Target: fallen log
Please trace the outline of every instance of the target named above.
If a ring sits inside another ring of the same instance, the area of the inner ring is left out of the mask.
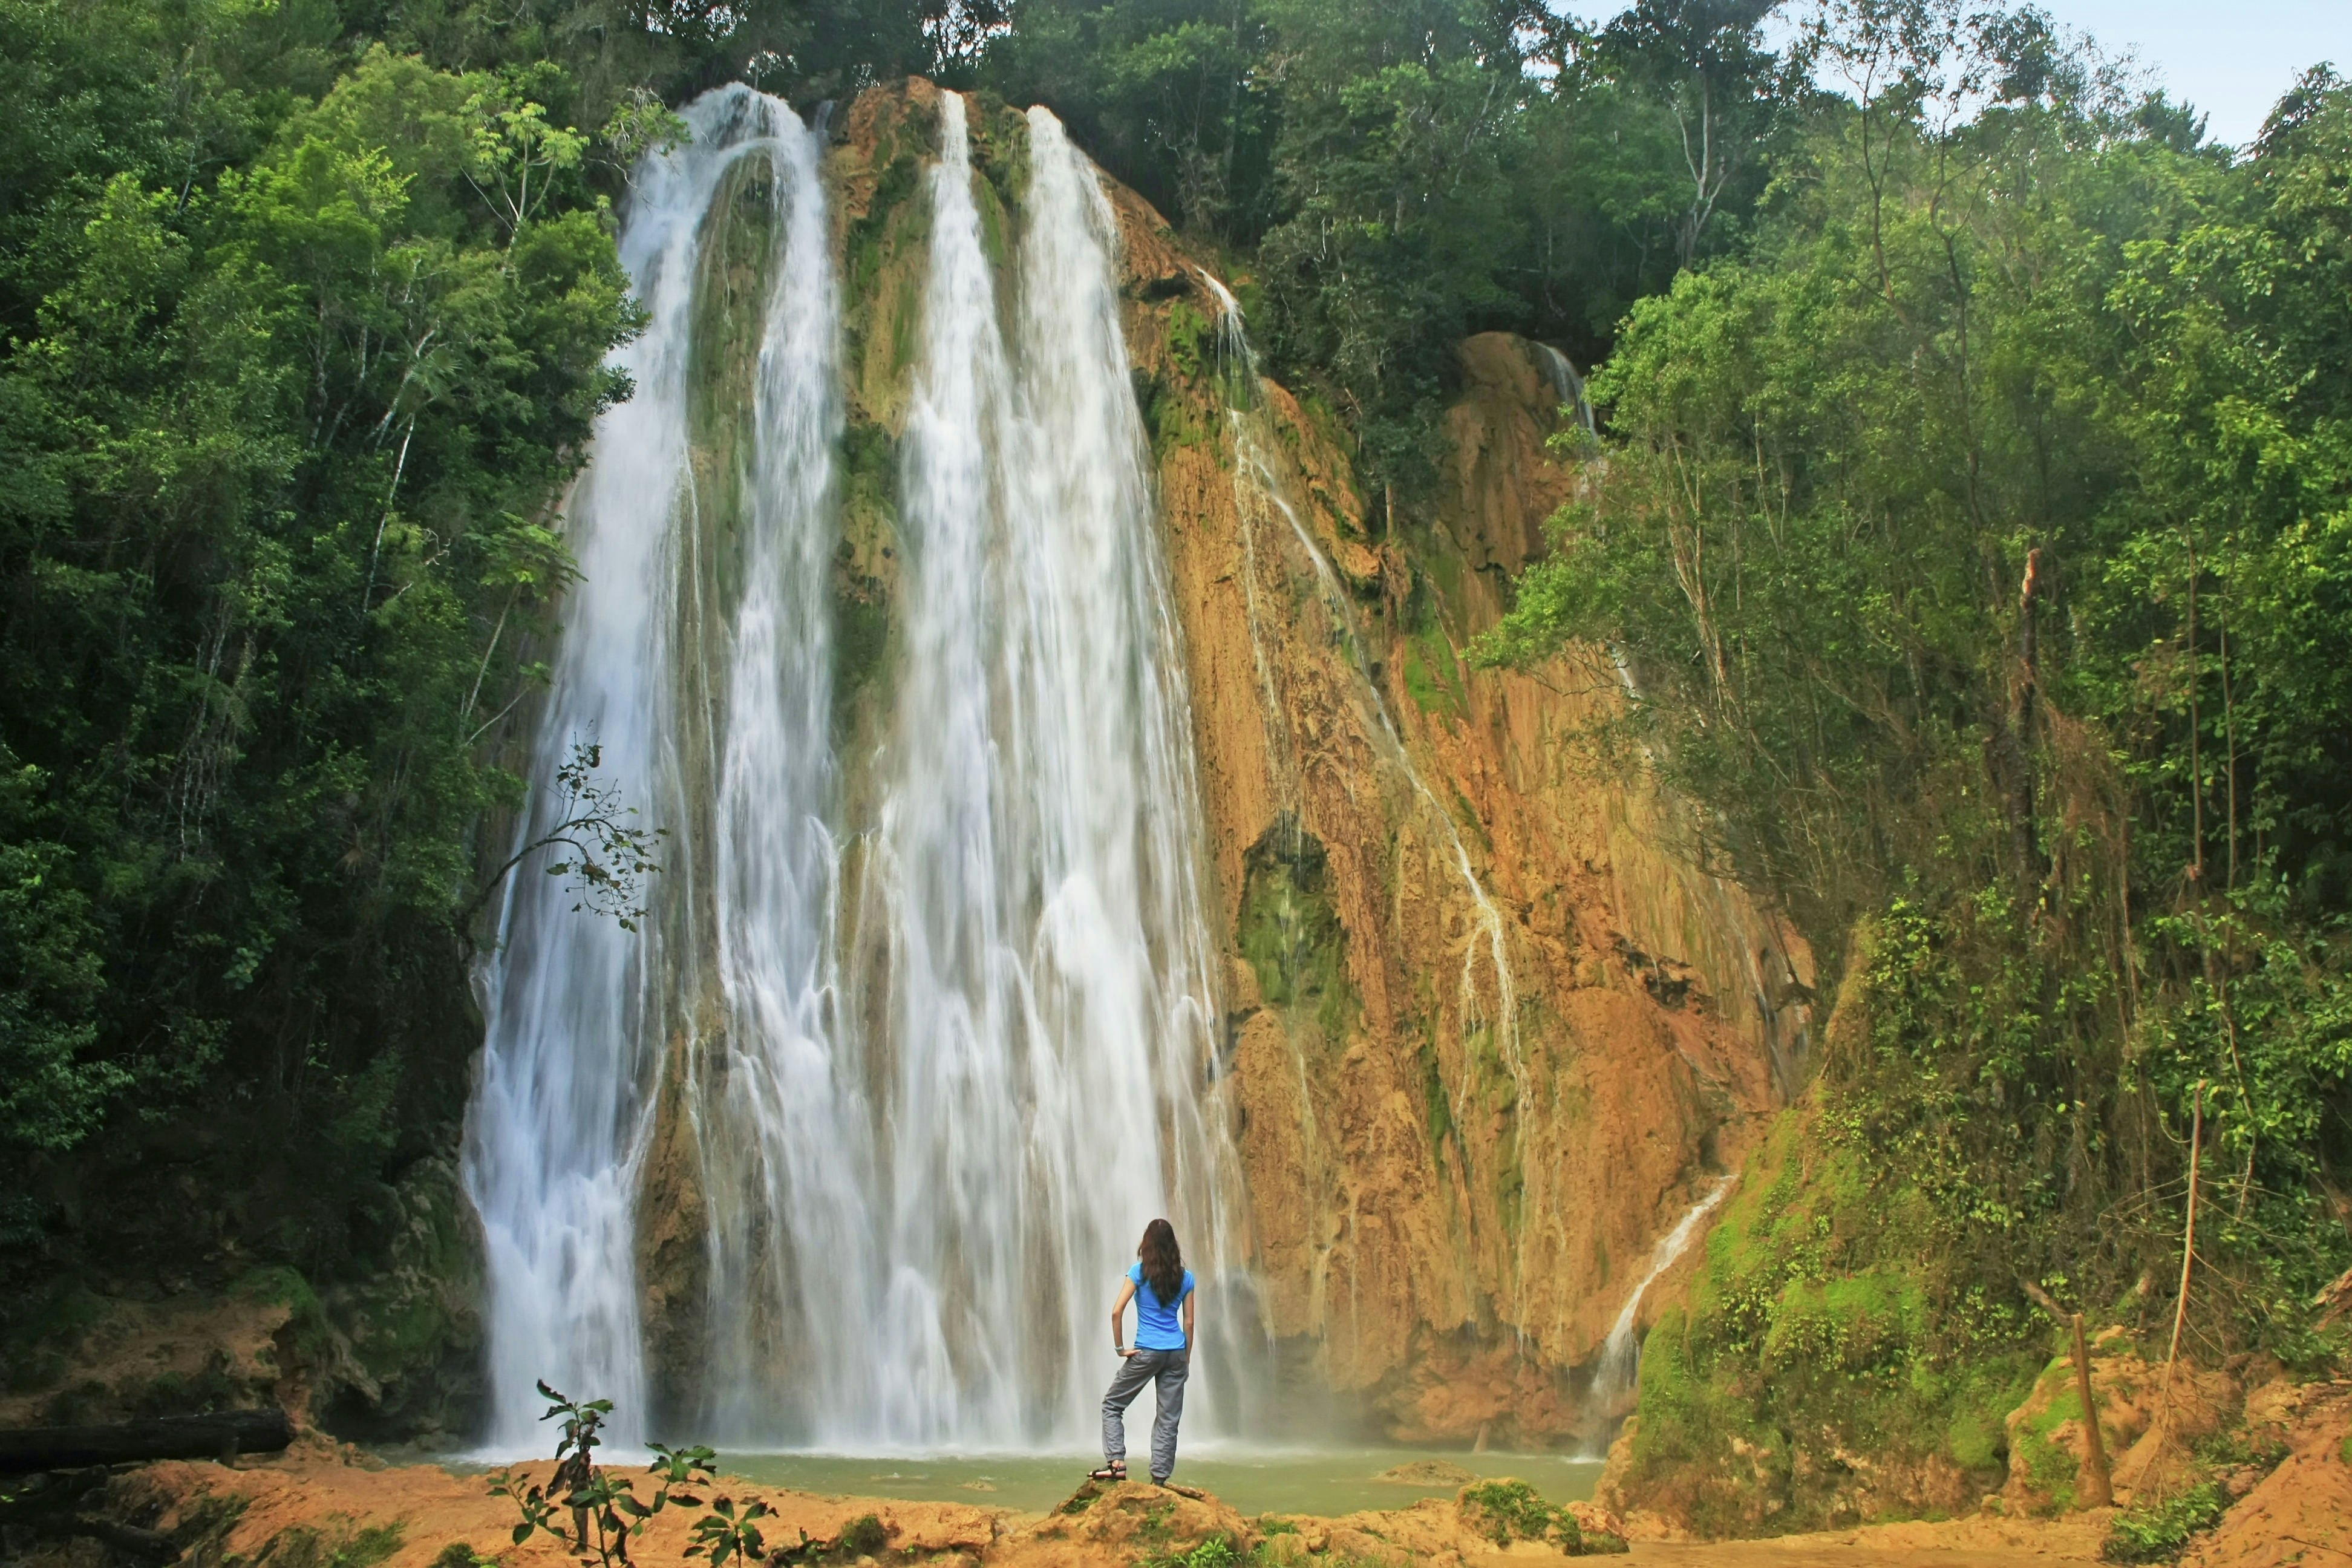
[[[99,1426],[0,1428],[0,1474],[16,1474],[170,1458],[230,1458],[239,1454],[281,1451],[290,1441],[292,1428],[281,1409],[249,1409],[186,1415],[159,1416]]]

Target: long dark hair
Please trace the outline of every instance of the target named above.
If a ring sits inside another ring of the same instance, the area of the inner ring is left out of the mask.
[[[1142,1274],[1158,1301],[1164,1306],[1173,1306],[1181,1291],[1184,1270],[1181,1251],[1172,1226],[1166,1218],[1156,1218],[1148,1224],[1138,1249]]]

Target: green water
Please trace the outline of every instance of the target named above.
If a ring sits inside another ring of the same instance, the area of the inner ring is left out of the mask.
[[[1404,1485],[1373,1479],[1391,1468],[1423,1460],[1444,1461],[1482,1478],[1517,1477],[1555,1502],[1589,1499],[1600,1473],[1599,1462],[1555,1455],[1445,1452],[1416,1449],[1257,1450],[1208,1447],[1203,1451],[1181,1450],[1175,1480],[1212,1492],[1246,1516],[1270,1512],[1336,1515],[1365,1510],[1405,1508],[1424,1498],[1451,1498],[1459,1484]],[[1048,1510],[1073,1491],[1098,1459],[1093,1456],[986,1455],[887,1458],[800,1454],[734,1455],[723,1458],[722,1468],[747,1479],[814,1493],[920,1500],[962,1501],[1034,1512]]]

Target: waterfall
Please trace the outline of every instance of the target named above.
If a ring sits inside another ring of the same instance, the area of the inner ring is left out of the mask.
[[[1738,1178],[1728,1175],[1719,1178],[1708,1191],[1654,1247],[1648,1269],[1634,1286],[1606,1337],[1594,1377],[1590,1405],[1605,1414],[1622,1409],[1631,1399],[1638,1370],[1639,1344],[1634,1332],[1637,1311],[1648,1288],[1679,1258],[1696,1237],[1702,1221],[1722,1202]]]
[[[1043,109],[1029,112],[1030,174],[1008,345],[983,229],[962,99],[942,93],[943,156],[930,173],[931,252],[902,475],[904,658],[896,725],[879,768],[887,782],[861,898],[887,1000],[878,1027],[891,1098],[887,1279],[877,1320],[882,1382],[861,1439],[919,1445],[1082,1440],[1107,1359],[1106,1299],[1147,1220],[1165,1211],[1204,1262],[1220,1250],[1214,1138],[1198,1106],[1213,1048],[1212,969],[1194,858],[1200,840],[1186,708],[1111,267],[1117,226],[1092,171]]]
[[[751,387],[752,443],[744,471],[742,580],[729,647],[722,748],[715,786],[713,919],[723,1008],[718,1068],[683,1074],[709,1207],[708,1356],[702,1401],[711,1436],[738,1443],[775,1439],[806,1419],[793,1404],[824,1408],[863,1393],[852,1377],[871,1328],[872,1120],[838,993],[839,851],[832,826],[837,772],[832,744],[831,554],[838,534],[835,452],[843,432],[837,295],[819,165],[820,141],[794,121],[773,152],[784,213],[772,246],[776,260]]]
[[[778,100],[735,85],[688,108],[692,141],[642,165],[621,238],[648,326],[617,358],[637,393],[604,416],[568,512],[579,567],[530,766],[542,780],[585,738],[667,839],[641,936],[581,912],[557,879],[518,871],[481,976],[488,1035],[467,1131],[465,1179],[488,1236],[493,1449],[536,1446],[539,1377],[573,1395],[613,1398],[616,1441],[642,1439],[648,1404],[728,1444],[861,1449],[1085,1446],[1111,1361],[1102,1318],[1146,1220],[1173,1218],[1210,1300],[1202,1339],[1213,1358],[1248,1338],[1218,1318],[1241,1273],[1225,1207],[1234,1159],[1213,1097],[1215,1007],[1187,694],[1118,310],[1116,218],[1092,168],[1043,109],[1027,115],[1028,174],[1016,214],[975,171],[963,100],[940,95],[941,156],[928,173],[929,247],[900,458],[888,717],[870,754],[836,750],[831,584],[841,524],[842,310],[815,135]],[[516,842],[544,833],[561,802],[538,802]],[[662,1298],[662,1341],[648,1358],[647,1290]]]
[[[1549,344],[1537,342],[1535,346],[1543,356],[1559,406],[1571,410],[1576,422],[1581,425],[1588,435],[1597,435],[1597,424],[1582,376],[1564,353]]]
[[[626,1444],[640,1436],[647,1394],[635,1251],[636,1189],[649,1136],[657,1049],[688,1008],[676,981],[692,938],[675,920],[653,920],[639,937],[574,909],[570,889],[528,862],[513,873],[498,921],[498,944],[481,977],[487,1041],[465,1141],[464,1182],[485,1226],[493,1447],[536,1445],[540,1377],[575,1396],[614,1400],[614,1438]],[[638,175],[620,253],[649,318],[644,334],[615,356],[637,391],[600,420],[592,461],[569,499],[568,541],[580,568],[533,752],[532,779],[544,782],[581,742],[600,745],[604,765],[655,824],[686,817],[698,743],[680,715],[681,630],[696,574],[684,569],[698,497],[689,469],[688,378],[703,220],[722,179],[744,157],[768,156],[799,207],[818,201],[805,131],[784,105],[739,86],[707,95],[687,111],[690,142],[647,160]],[[530,842],[553,826],[564,802],[541,794],[523,815],[518,843]],[[690,859],[652,892],[667,907],[689,897]]]

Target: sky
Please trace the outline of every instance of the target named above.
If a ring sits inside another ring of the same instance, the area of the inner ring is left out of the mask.
[[[2240,147],[2252,141],[2271,107],[2307,66],[2326,60],[2352,75],[2352,0],[2038,0],[2063,28],[2088,32],[2109,55],[2130,50],[2174,99],[2186,100],[2209,116],[2209,136]],[[1569,0],[1565,8],[1588,19],[1601,20],[1622,7],[1613,0]]]

